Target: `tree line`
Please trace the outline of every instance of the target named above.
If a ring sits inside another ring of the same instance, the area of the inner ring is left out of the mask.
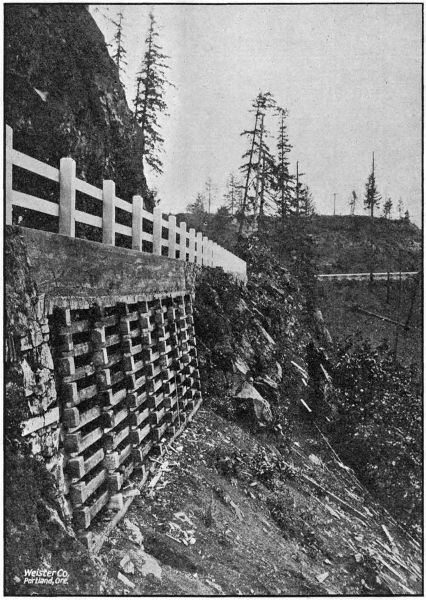
[[[292,148],[287,131],[288,110],[279,105],[271,93],[268,91],[259,93],[253,101],[250,108],[251,122],[240,134],[246,141],[246,148],[242,156],[238,175],[231,173],[228,178],[221,205],[217,214],[228,215],[237,219],[240,236],[244,229],[257,230],[267,216],[279,216],[283,222],[294,217],[305,217],[314,214],[314,202],[308,186],[302,179],[304,175],[300,169],[297,160],[295,172],[291,171],[289,155]],[[188,212],[201,215],[211,211],[211,199],[212,181],[208,178],[205,191],[198,194],[194,202],[189,203],[187,207]],[[271,132],[271,123],[275,131],[275,136]],[[274,148],[270,149],[274,139]]]
[[[244,229],[256,230],[266,216],[278,216],[283,223],[294,217],[308,217],[316,212],[311,190],[304,180],[297,160],[293,173],[290,164],[290,153],[292,149],[287,129],[288,110],[279,104],[269,91],[259,92],[250,107],[251,123],[241,133],[247,144],[237,176],[232,172],[227,179],[226,186],[218,212],[224,217],[228,215],[237,220],[240,236]],[[168,56],[163,53],[159,40],[158,26],[152,10],[149,14],[148,30],[144,43],[145,50],[135,80],[136,92],[133,101],[133,115],[135,130],[133,151],[142,163],[142,169],[146,165],[160,175],[163,171],[161,152],[164,140],[160,132],[159,115],[167,115],[167,105],[164,99],[166,88],[173,85],[167,78]],[[123,73],[127,64],[123,30],[124,16],[121,9],[115,19],[109,19],[116,31],[110,45],[113,49],[112,56],[119,74]],[[199,216],[211,213],[213,203],[217,204],[216,188],[209,176],[205,184],[205,188],[187,207],[187,211]],[[373,152],[372,167],[366,183],[363,201],[364,208],[372,217],[379,208],[382,198],[378,191],[375,173],[375,161]],[[381,216],[390,220],[394,203],[389,196],[383,203]],[[409,221],[409,213],[400,197],[396,207],[400,220]],[[350,216],[355,214],[359,198],[354,189],[349,200]],[[271,150],[272,140],[275,146]]]

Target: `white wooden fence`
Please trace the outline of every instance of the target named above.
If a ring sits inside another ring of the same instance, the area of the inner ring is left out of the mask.
[[[142,196],[134,195],[132,205],[115,195],[115,182],[111,180],[104,180],[102,190],[76,177],[76,165],[74,159],[67,157],[61,159],[59,170],[20,152],[13,148],[13,129],[6,125],[6,161],[5,180],[6,202],[6,224],[12,224],[12,206],[33,210],[59,218],[59,234],[75,237],[75,223],[83,223],[102,229],[102,240],[104,244],[115,245],[115,234],[121,234],[131,239],[131,247],[142,252],[142,241],[152,242],[152,254],[162,255],[166,247],[168,258],[177,258],[202,265],[223,268],[227,273],[232,273],[242,280],[246,281],[246,262],[209,239],[200,232],[196,232],[194,228],[187,229],[186,223],[182,222],[177,225],[175,215],[169,215],[168,220],[163,219],[161,208],[155,207],[152,214],[144,208]],[[13,189],[13,165],[22,168],[59,184],[59,202],[57,203],[28,194]],[[102,202],[102,218],[76,209],[76,191]],[[131,227],[116,222],[116,207],[131,214]],[[143,230],[143,219],[152,223],[152,234]],[[162,237],[163,227],[168,230],[167,240]]]
[[[359,281],[365,281],[370,280],[371,276],[370,272],[362,272],[364,273],[328,274],[321,274],[317,275],[317,279],[321,281],[342,281],[346,280]],[[403,280],[416,276],[419,272],[414,272],[373,272],[373,279],[376,280],[395,280],[399,280],[400,277]]]

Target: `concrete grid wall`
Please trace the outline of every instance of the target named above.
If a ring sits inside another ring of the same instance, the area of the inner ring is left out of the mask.
[[[24,424],[23,435],[30,443],[33,454],[41,456],[55,475],[62,494],[63,508],[77,530],[84,531],[93,526],[106,509],[117,512],[125,505],[131,476],[136,472],[138,481],[144,481],[169,440],[182,430],[201,404],[201,391],[192,308],[192,300],[195,266],[162,258],[33,230],[16,227],[8,229],[7,234],[18,234],[23,238],[32,274],[38,289],[37,319],[18,342],[18,351],[24,377],[25,392],[34,415]],[[34,351],[39,356],[36,364],[32,358]]]

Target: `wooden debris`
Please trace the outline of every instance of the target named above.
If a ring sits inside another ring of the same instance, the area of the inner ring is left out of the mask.
[[[374,555],[377,560],[390,571],[397,577],[399,581],[405,583],[407,582],[406,577],[399,572],[395,569],[386,561],[383,558],[380,554],[376,553]]]
[[[384,524],[381,525],[381,526],[384,532],[391,543],[393,545],[395,545],[394,539],[393,539],[388,530]]]
[[[164,471],[167,469],[169,463],[166,459],[161,465],[157,473],[150,482],[148,486],[152,490],[156,485],[161,477]]]
[[[235,512],[239,520],[242,521],[244,520],[244,515],[240,508],[239,508],[237,504],[235,504],[232,500],[228,503],[231,505]]]
[[[306,409],[309,413],[312,413],[312,410],[311,409],[305,401],[301,398],[300,401],[302,404]]]
[[[124,575],[120,572],[118,574],[118,579],[122,582],[127,586],[131,588],[131,589],[135,589],[135,584],[131,581]]]
[[[403,583],[395,580],[390,576],[384,573],[381,573],[380,576],[389,587],[391,591],[394,595],[401,596],[401,588],[404,594],[416,595],[416,592],[409,588]]]
[[[310,483],[334,500],[340,504],[352,513],[354,517],[358,519],[364,526],[367,526],[366,522],[364,521],[365,515],[349,504],[345,501],[326,489],[321,485],[312,479],[308,475],[302,474],[303,478]]]

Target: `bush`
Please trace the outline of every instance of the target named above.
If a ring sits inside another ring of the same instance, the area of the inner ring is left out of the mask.
[[[354,469],[360,478],[369,488],[398,518],[403,523],[419,534],[422,511],[422,414],[421,391],[416,368],[405,367],[398,363],[385,344],[376,348],[365,342],[360,343],[350,342],[337,350],[337,360],[334,371],[334,401],[338,408],[339,416],[331,431],[331,437],[340,454]]]

